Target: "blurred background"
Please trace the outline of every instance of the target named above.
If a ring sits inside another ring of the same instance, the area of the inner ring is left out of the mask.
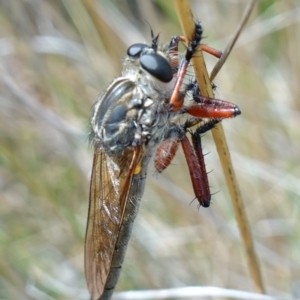
[[[0,299],[89,299],[84,276],[83,254],[88,202],[89,180],[94,149],[88,145],[88,126],[91,107],[102,90],[119,74],[127,47],[133,43],[150,41],[149,23],[162,42],[169,41],[171,36],[182,34],[173,2],[161,0],[154,1],[16,0],[0,0],[0,223]],[[300,140],[300,86],[299,35],[300,5],[298,0],[261,0],[256,7],[245,30],[230,57],[214,82],[217,86],[216,97],[236,103],[242,111],[242,116],[223,122],[237,176],[251,226],[267,292],[277,297],[300,296],[300,202],[300,166],[299,162]],[[205,157],[213,198],[210,208],[199,208],[194,197],[186,164],[181,150],[169,168],[161,175],[156,174],[151,164],[146,189],[117,290],[121,291],[192,286],[214,286],[247,291],[254,291],[228,193],[211,134],[207,133],[203,139]],[[190,0],[195,17],[202,20],[206,44],[224,51],[240,20],[248,1],[227,0],[195,1]],[[212,69],[217,59],[207,56],[208,70]]]

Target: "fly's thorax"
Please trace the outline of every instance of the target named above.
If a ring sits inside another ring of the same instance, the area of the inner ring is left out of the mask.
[[[127,149],[132,147],[134,141],[138,140],[137,142],[146,146],[153,137],[157,138],[159,129],[167,125],[168,119],[168,111],[166,107],[165,99],[158,93],[152,92],[157,96],[152,99],[141,85],[125,77],[119,77],[113,81],[104,94],[99,99],[94,106],[91,121],[92,132],[91,136],[94,142],[100,142],[100,144],[107,154],[114,155],[122,152]]]
[[[168,104],[168,100],[173,90],[176,79],[176,68],[173,68],[171,62],[172,60],[168,51],[158,49],[156,44],[157,38],[152,41],[152,47],[145,44],[135,44],[129,47],[127,51],[127,56],[124,61],[122,75],[113,81],[104,94],[95,104],[91,121],[92,129],[92,139],[99,142],[102,147],[107,154],[112,155],[118,154],[129,148],[139,144],[149,148],[152,148],[163,139],[169,125],[172,114],[169,110]]]

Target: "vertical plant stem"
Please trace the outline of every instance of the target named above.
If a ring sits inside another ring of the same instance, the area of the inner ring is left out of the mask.
[[[120,70],[119,57],[115,51],[114,51],[117,40],[114,33],[97,12],[98,7],[101,3],[94,0],[81,0],[95,27],[97,31],[110,58],[110,62],[115,70]]]
[[[245,248],[249,271],[255,284],[256,292],[264,293],[265,291],[257,257],[255,251],[252,236],[246,214],[239,187],[237,182],[230,155],[223,129],[222,124],[218,124],[212,131],[213,136],[217,149],[231,198],[235,214],[244,248]],[[196,56],[194,56],[192,60],[195,72],[195,75],[198,82],[201,94],[207,97],[214,97],[213,92],[203,56],[200,48]],[[178,15],[184,34],[188,40],[191,40],[194,32],[194,21],[192,13],[189,6],[188,0],[175,0],[175,3]]]

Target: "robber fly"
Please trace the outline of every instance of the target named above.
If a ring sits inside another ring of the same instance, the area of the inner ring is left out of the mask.
[[[196,198],[202,206],[208,207],[210,202],[210,191],[202,151],[200,135],[211,128],[222,119],[239,115],[240,111],[236,105],[225,101],[201,96],[196,81],[184,82],[191,59],[199,46],[204,50],[218,57],[220,53],[210,47],[200,44],[202,36],[202,27],[200,22],[195,22],[195,30],[193,40],[189,43],[184,55],[178,52],[179,41],[185,41],[183,36],[174,36],[166,46],[158,46],[158,36],[154,36],[151,29],[152,45],[139,43],[129,46],[121,75],[112,82],[94,105],[91,120],[91,130],[90,139],[94,147],[94,157],[91,177],[89,207],[85,249],[85,270],[88,287],[92,300],[102,299],[110,299],[118,280],[132,228],[144,190],[148,164],[151,158],[155,154],[154,165],[159,172],[163,171],[171,162],[181,143],[186,158]],[[186,134],[196,123],[198,127],[191,135],[192,144]],[[190,95],[189,106],[185,103]],[[182,116],[187,118],[182,123]]]

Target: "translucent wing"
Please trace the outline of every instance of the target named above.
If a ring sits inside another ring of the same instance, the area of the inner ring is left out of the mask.
[[[92,173],[91,177],[89,206],[88,219],[85,248],[85,270],[88,287],[93,299],[97,299],[102,295],[110,270],[116,242],[118,238],[120,226],[123,216],[128,194],[128,190],[131,182],[128,178],[132,178],[133,173],[130,167],[133,159],[133,150],[119,157],[109,157],[96,143],[95,149]]]

